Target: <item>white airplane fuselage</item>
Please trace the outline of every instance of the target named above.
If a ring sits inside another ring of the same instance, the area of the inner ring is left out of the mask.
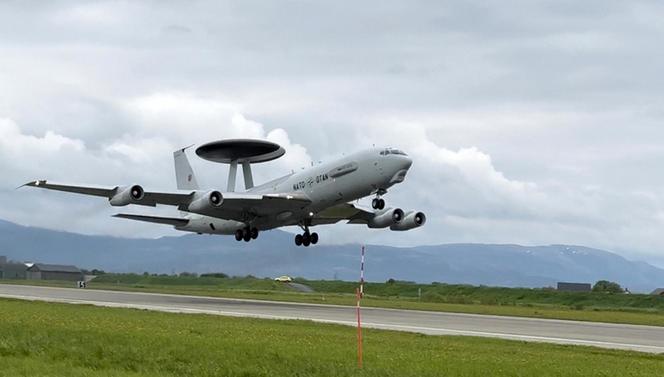
[[[251,220],[252,226],[260,230],[266,230],[289,225],[305,225],[308,218],[321,211],[339,204],[354,201],[377,193],[381,194],[394,185],[403,182],[412,161],[404,152],[381,148],[373,148],[345,156],[337,160],[316,165],[249,189],[245,193],[265,194],[302,192],[311,200],[312,203],[297,211],[285,211],[269,217],[257,217]],[[199,233],[231,235],[246,226],[245,222],[226,220],[187,212],[185,217],[190,220],[186,226],[175,228],[179,230]]]

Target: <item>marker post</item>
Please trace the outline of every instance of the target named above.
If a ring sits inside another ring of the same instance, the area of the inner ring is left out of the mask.
[[[356,288],[356,304],[357,326],[357,338],[358,346],[357,344],[358,367],[361,370],[363,366],[363,348],[362,350],[363,343],[361,321],[361,298],[363,297],[364,273],[365,248],[366,247],[362,246],[361,251],[361,258],[360,281],[359,288]]]
[[[364,279],[364,273],[365,253],[365,248],[366,247],[362,246],[361,251],[361,261],[360,280],[360,298],[362,298],[364,293],[363,291]]]
[[[363,341],[362,339],[361,316],[360,302],[361,296],[360,289],[356,287],[357,304],[356,308],[357,318],[357,339],[358,345],[357,343],[358,369],[362,369],[363,363],[363,354],[362,345]]]

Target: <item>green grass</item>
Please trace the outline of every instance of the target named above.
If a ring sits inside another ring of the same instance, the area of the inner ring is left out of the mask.
[[[440,337],[388,331],[368,330],[364,332],[365,366],[360,372],[356,367],[355,328],[302,321],[276,321],[203,315],[179,314],[0,299],[0,376],[372,376],[664,376],[664,356],[583,347],[530,343],[494,339],[459,337]]]
[[[417,284],[405,282],[388,283],[367,283],[365,287],[366,295],[362,306],[435,311],[578,320],[664,326],[664,296],[593,293],[571,293],[545,289],[502,288],[494,287],[438,284]],[[267,279],[248,277],[223,278],[183,276],[159,276],[128,274],[105,274],[90,282],[89,289],[121,290],[211,296],[344,305],[355,305],[354,291],[357,286],[357,282],[304,280],[295,280],[312,288],[317,292],[311,293],[297,292],[287,285]],[[10,283],[51,285],[72,287],[72,282],[44,282],[23,280]]]

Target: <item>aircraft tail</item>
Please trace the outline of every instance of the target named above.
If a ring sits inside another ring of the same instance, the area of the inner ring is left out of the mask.
[[[199,186],[195,176],[192,168],[187,158],[185,150],[190,147],[185,147],[174,152],[174,162],[176,177],[177,189],[184,190],[195,190],[199,189]]]

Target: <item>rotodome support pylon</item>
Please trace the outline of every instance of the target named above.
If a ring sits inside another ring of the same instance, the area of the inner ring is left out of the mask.
[[[284,155],[285,151],[282,147],[275,143],[262,140],[248,139],[231,139],[211,142],[203,145],[196,149],[196,154],[203,159],[214,162],[230,164],[227,185],[228,192],[235,192],[238,163],[242,165],[244,179],[245,189],[248,190],[254,187],[251,165],[253,163],[260,163],[274,160]]]

